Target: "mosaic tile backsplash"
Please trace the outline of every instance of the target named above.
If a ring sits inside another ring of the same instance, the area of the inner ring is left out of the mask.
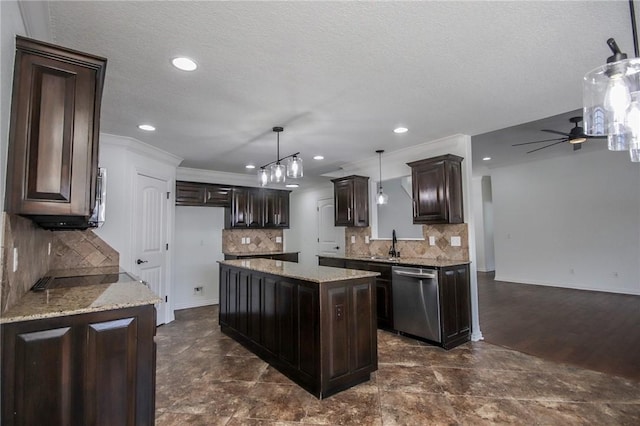
[[[222,232],[222,249],[223,253],[266,253],[283,251],[283,231],[280,229],[224,229]],[[242,239],[249,239],[249,244],[242,244]],[[281,242],[275,242],[279,236]]]
[[[395,248],[400,251],[400,257],[411,258],[424,258],[442,260],[456,260],[469,261],[468,230],[467,224],[443,224],[441,225],[423,225],[423,234],[424,240],[399,240]],[[367,245],[365,237],[371,236],[371,230],[368,226],[364,228],[348,227],[345,231],[345,255],[350,256],[387,256],[391,245],[391,240],[371,240]],[[451,237],[460,237],[461,245],[456,247],[451,245]],[[429,236],[435,238],[435,245],[429,245]],[[351,236],[355,236],[355,243],[351,242]]]
[[[119,266],[119,254],[90,230],[82,231],[49,231],[40,228],[31,221],[20,216],[3,213],[4,243],[1,254],[2,258],[2,276],[0,280],[1,304],[0,312],[4,312],[18,301],[31,287],[36,281],[52,269],[61,270],[66,269],[103,266]],[[18,270],[13,272],[13,247],[17,248],[18,256]],[[49,254],[49,243],[51,243],[51,254]]]

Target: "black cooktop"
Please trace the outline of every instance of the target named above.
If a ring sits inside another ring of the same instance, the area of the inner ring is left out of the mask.
[[[46,276],[40,279],[32,288],[33,291],[40,291],[48,289],[84,286],[99,284],[109,284],[123,282],[138,281],[134,277],[125,272],[118,273],[64,277],[52,277]]]

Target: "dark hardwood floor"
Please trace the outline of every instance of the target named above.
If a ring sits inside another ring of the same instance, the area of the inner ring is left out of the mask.
[[[548,360],[564,363],[640,381],[640,296],[578,290],[494,281],[494,273],[478,273],[480,327],[486,342],[512,349]]]

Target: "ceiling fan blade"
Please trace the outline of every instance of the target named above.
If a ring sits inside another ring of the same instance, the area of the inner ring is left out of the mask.
[[[562,135],[569,137],[572,136],[568,133],[562,132],[554,130],[544,129],[543,129],[540,131],[547,132]]]
[[[549,142],[553,141],[566,140],[566,138],[555,138],[553,139],[541,140],[528,142],[515,144],[511,145],[513,146],[518,146],[532,144],[544,142]]]
[[[585,135],[584,137],[587,139],[607,139],[607,136],[591,136]]]
[[[548,145],[546,145],[544,146],[527,152],[527,154],[535,152],[558,144],[563,143],[567,140],[565,139],[562,140]]]

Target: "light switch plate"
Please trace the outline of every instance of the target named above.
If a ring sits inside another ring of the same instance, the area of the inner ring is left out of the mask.
[[[15,272],[17,271],[18,267],[18,251],[17,247],[14,247],[13,250],[13,266],[12,271]]]
[[[276,243],[282,243],[282,237],[278,236],[276,238]]]
[[[434,236],[430,236],[428,237],[429,241],[429,245],[431,246],[435,246],[436,242],[435,243],[435,238]]]
[[[250,244],[250,237],[246,237],[246,244]]]
[[[456,247],[461,246],[461,237],[457,236],[452,236],[451,239],[451,246],[452,246]]]
[[[368,244],[369,244],[370,241],[369,236],[365,236],[365,243]]]
[[[354,235],[352,235],[351,238],[351,243],[354,244],[356,240]]]

